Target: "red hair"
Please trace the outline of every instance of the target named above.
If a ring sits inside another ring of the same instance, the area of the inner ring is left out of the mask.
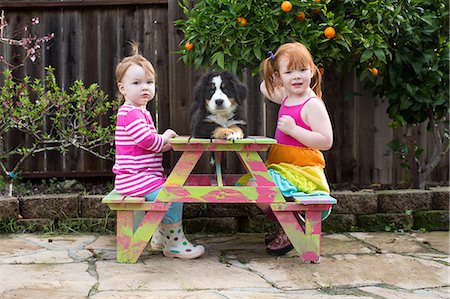
[[[307,48],[302,44],[298,42],[293,42],[291,43],[286,43],[279,47],[275,54],[273,54],[262,62],[262,69],[263,77],[267,91],[271,97],[273,95],[275,87],[273,77],[274,73],[279,73],[279,62],[282,57],[288,59],[288,69],[300,69],[308,66],[313,74],[310,86],[320,99],[322,95],[321,86],[322,77],[317,67],[314,62],[311,54]]]

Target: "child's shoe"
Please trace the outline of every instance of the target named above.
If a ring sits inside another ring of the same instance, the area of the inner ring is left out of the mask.
[[[161,230],[161,223],[156,229],[153,235],[152,236],[150,243],[151,250],[156,251],[163,251],[163,247],[164,247],[162,239],[163,238]]]
[[[284,255],[294,248],[289,239],[282,228],[280,228],[276,237],[266,246],[266,250],[269,255],[278,256]]]
[[[182,221],[172,224],[160,224],[160,230],[163,246],[163,252],[164,256],[169,257],[174,257],[184,259],[194,259],[202,255],[206,251],[202,245],[195,245],[188,241],[185,236],[183,230],[182,225]]]

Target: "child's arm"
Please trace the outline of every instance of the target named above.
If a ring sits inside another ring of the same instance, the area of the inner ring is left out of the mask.
[[[263,95],[271,101],[273,102],[281,105],[284,98],[287,96],[284,88],[280,86],[281,87],[275,87],[274,92],[272,96],[270,96],[265,85],[265,81],[262,81],[261,85],[260,83],[260,90]]]
[[[285,115],[278,120],[278,127],[281,131],[297,140],[308,147],[320,150],[328,150],[331,148],[333,141],[333,134],[331,122],[328,113],[324,104],[317,100],[310,100],[305,106],[302,115],[305,122],[311,127],[311,131],[305,129],[296,125],[294,120],[292,117]]]
[[[133,109],[135,110],[130,111],[125,118],[125,129],[136,144],[138,146],[144,149],[154,152],[161,152],[164,150],[164,146],[168,143],[168,139],[169,139],[178,135],[173,130],[167,129],[163,134],[159,134],[153,129],[149,129],[148,125],[142,112],[138,109]]]
[[[172,149],[172,147],[170,143],[167,141],[171,138],[178,136],[178,134],[174,131],[170,129],[168,129],[161,135],[163,136],[164,144],[162,150],[162,152],[170,151],[168,150]]]
[[[162,152],[166,152],[172,149],[172,145],[169,143],[168,143],[164,145],[162,149]]]

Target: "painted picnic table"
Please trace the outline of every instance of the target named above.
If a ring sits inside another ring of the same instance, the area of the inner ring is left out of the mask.
[[[268,150],[271,144],[275,144],[276,140],[267,137],[251,136],[247,138],[233,141],[192,138],[188,136],[181,136],[169,140],[174,150],[183,152],[166,181],[154,202],[145,201],[143,197],[131,197],[123,196],[113,191],[102,200],[113,210],[117,210],[117,262],[135,263],[141,254],[172,202],[201,203],[233,203],[248,204],[265,203],[269,204],[279,222],[303,261],[319,263],[320,259],[321,247],[321,212],[330,208],[335,201],[329,197],[312,196],[298,199],[294,202],[287,202],[273,181],[263,161],[258,152],[264,152]],[[223,152],[235,152],[245,169],[255,180],[257,186],[245,186],[227,185],[227,175],[222,174],[221,165],[221,160]],[[215,178],[211,181],[211,174],[192,175],[192,171],[205,152],[212,152],[215,159]],[[133,211],[147,211],[142,221],[134,232],[133,228]],[[299,212],[304,212],[304,226],[302,227],[298,216]]]

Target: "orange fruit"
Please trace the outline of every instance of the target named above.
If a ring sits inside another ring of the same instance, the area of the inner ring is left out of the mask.
[[[321,12],[321,8],[314,8],[316,9],[312,9],[312,13],[315,14],[317,14]],[[319,3],[322,1],[320,0],[315,0],[315,2]]]
[[[289,1],[283,1],[281,5],[281,10],[284,12],[290,12],[292,9],[292,3]]]
[[[324,35],[329,39],[331,39],[335,37],[336,33],[335,29],[332,27],[331,26],[327,27],[324,31]]]
[[[194,48],[194,44],[190,42],[187,42],[185,45],[185,49],[189,51],[190,51]]]
[[[305,13],[302,11],[298,11],[296,14],[295,18],[299,21],[303,22],[305,19]]]
[[[371,71],[372,76],[376,76],[380,73],[379,72],[377,68],[369,68],[370,73]]]
[[[242,17],[238,17],[237,20],[237,22],[239,25],[244,27],[247,26],[247,22],[246,18]]]

